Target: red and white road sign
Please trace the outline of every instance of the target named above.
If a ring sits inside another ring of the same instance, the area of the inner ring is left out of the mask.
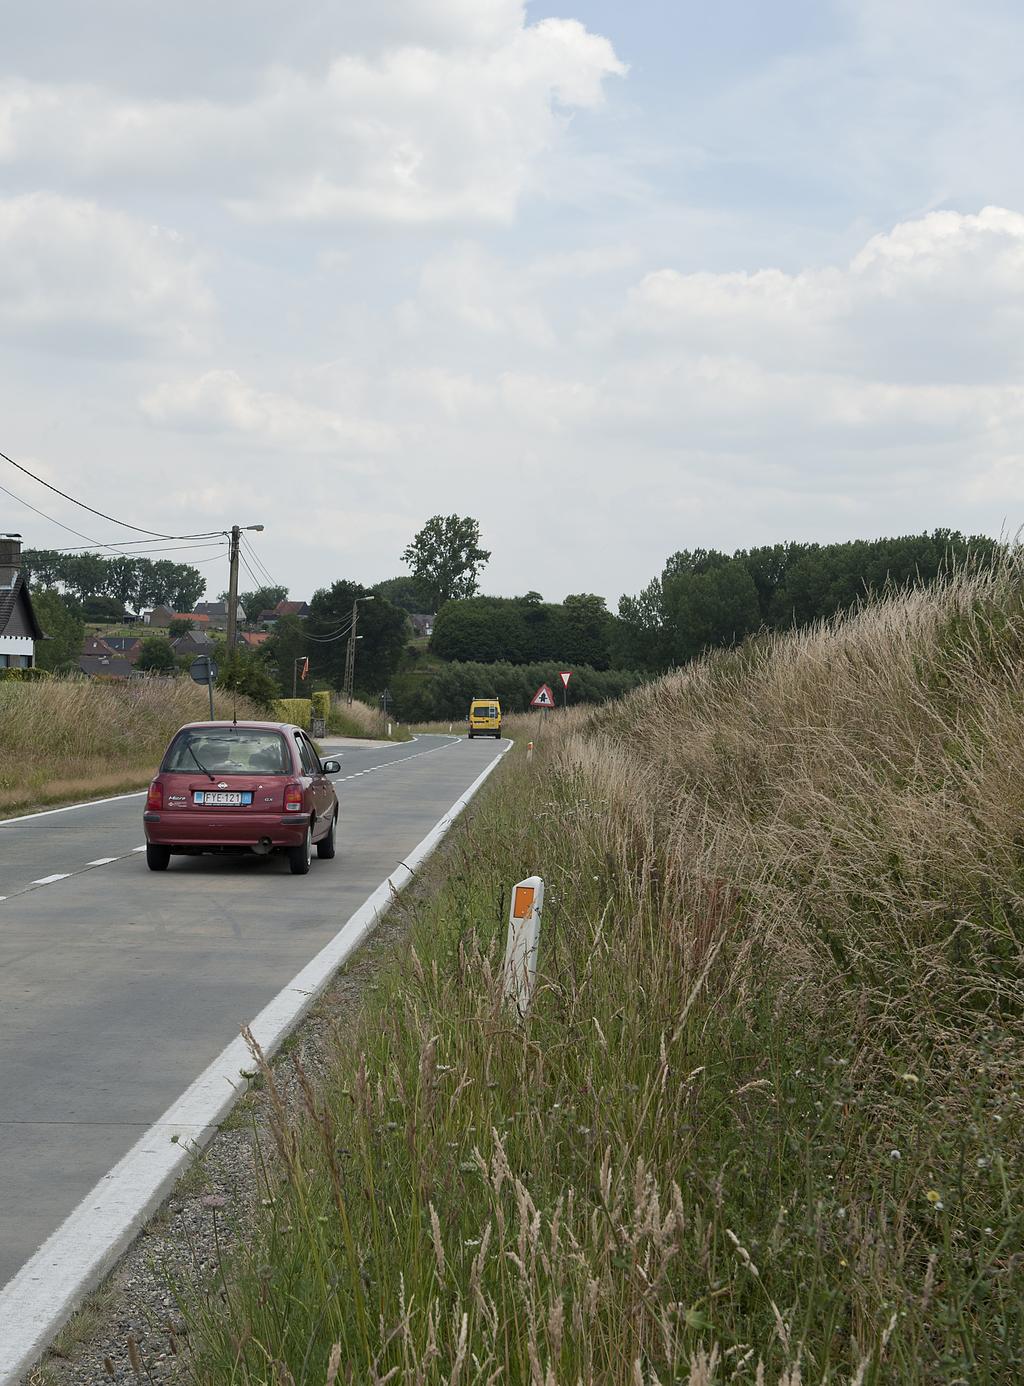
[[[551,689],[547,684],[543,684],[531,700],[530,706],[536,708],[555,708],[555,701],[553,693]]]
[[[572,675],[572,671],[559,671],[559,676],[563,685],[563,688],[567,689],[570,679]]]

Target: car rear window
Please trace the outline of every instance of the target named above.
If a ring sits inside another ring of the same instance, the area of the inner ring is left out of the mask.
[[[478,718],[487,719],[493,719],[497,717],[497,707],[489,705],[474,706],[472,715]]]
[[[205,770],[212,774],[288,774],[292,768],[284,738],[278,733],[252,729],[189,729],[181,732],[173,740],[161,767],[162,771],[170,773],[191,773]]]

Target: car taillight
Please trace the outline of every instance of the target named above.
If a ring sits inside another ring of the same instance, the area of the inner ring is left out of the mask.
[[[296,782],[291,782],[285,787],[284,798],[284,805],[285,811],[301,811],[303,807],[303,795],[302,786]]]
[[[152,782],[148,791],[146,811],[157,811],[162,809],[163,805],[163,784],[157,779]]]

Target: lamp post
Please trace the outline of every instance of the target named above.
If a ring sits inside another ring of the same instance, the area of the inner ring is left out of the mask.
[[[293,661],[293,691],[292,696],[294,700],[297,696],[297,688],[298,672],[299,666],[304,664],[308,660],[308,656],[298,656]],[[303,673],[303,680],[306,676],[306,673]]]
[[[353,698],[356,640],[363,637],[357,637],[358,606],[360,603],[375,600],[375,596],[371,594],[354,600],[352,610],[351,627],[347,649],[345,675],[345,695],[347,704],[352,704]]]

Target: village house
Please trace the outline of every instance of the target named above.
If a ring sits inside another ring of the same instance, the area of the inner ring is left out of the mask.
[[[282,600],[272,609],[261,612],[257,619],[257,624],[272,627],[282,616],[291,615],[304,619],[310,615],[310,605],[304,601],[296,601]]]
[[[0,535],[0,670],[8,668],[29,668],[35,665],[35,643],[46,638],[35,615],[27,585],[21,569],[21,536],[16,534]]]
[[[228,603],[224,600],[213,602],[198,602],[192,615],[194,620],[198,622],[205,619],[212,628],[226,630],[228,623]],[[240,624],[245,621],[245,614],[240,602],[236,607],[236,623]]]

